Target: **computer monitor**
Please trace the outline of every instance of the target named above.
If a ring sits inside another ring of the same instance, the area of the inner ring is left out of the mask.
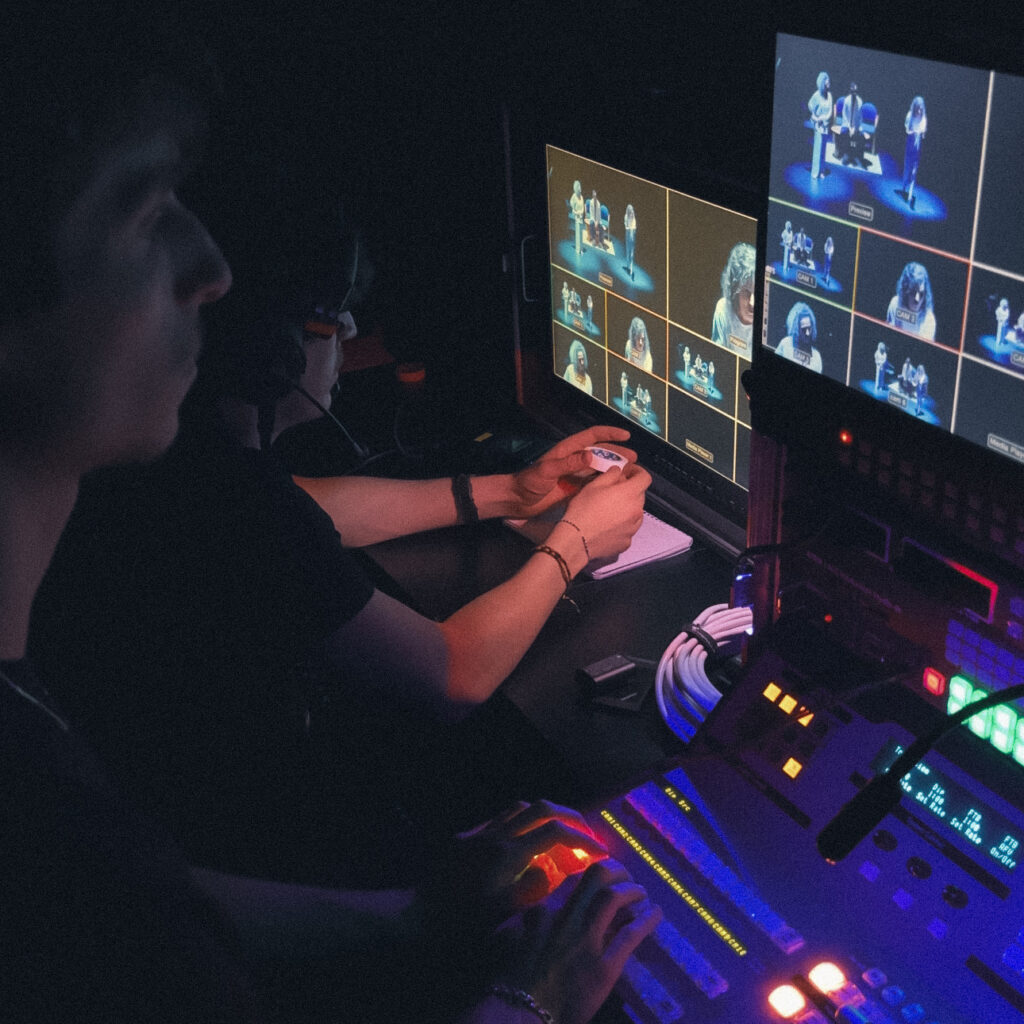
[[[749,410],[740,377],[753,358],[758,218],[749,211],[715,201],[710,187],[699,196],[640,175],[634,168],[615,167],[550,144],[545,147],[550,281],[550,331],[544,384],[540,389],[555,403],[630,426],[644,463],[673,483],[681,493],[712,511],[741,536],[745,526],[751,436]]]
[[[1021,123],[1024,112],[1024,80],[1004,73],[781,33],[777,39],[768,212],[763,338],[766,348],[810,373],[818,373],[873,401],[1019,465],[1024,465],[1024,248],[1020,244],[1024,207],[1019,201]],[[793,379],[794,396],[816,390]]]

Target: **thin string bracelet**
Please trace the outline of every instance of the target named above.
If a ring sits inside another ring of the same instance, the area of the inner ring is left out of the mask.
[[[489,989],[490,993],[501,999],[509,1005],[523,1007],[531,1011],[545,1024],[555,1024],[553,1015],[538,1004],[534,997],[526,991],[502,984],[495,984]]]
[[[579,526],[572,521],[562,518],[561,522],[575,529],[579,535],[583,545],[588,562],[591,561],[591,557],[588,544],[585,536]]]

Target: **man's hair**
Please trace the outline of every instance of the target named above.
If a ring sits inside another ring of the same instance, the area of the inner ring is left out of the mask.
[[[736,244],[731,251],[721,277],[722,296],[732,303],[745,284],[753,285],[756,269],[756,251],[753,245],[741,242]]]
[[[924,285],[925,293],[925,309],[930,312],[933,308],[933,298],[929,275],[926,268],[920,262],[912,261],[905,265],[898,283],[898,291],[900,304],[906,307],[909,296],[916,290],[919,285]]]
[[[0,14],[0,139],[0,243],[4,254],[0,282],[0,323],[47,308],[57,298],[58,282],[53,249],[59,224],[95,168],[100,155],[139,124],[148,128],[173,127],[182,146],[184,160],[194,159],[205,130],[205,111],[220,86],[205,50],[189,40],[180,23],[145,4],[72,3],[34,4],[30,16],[18,5],[8,4]]]
[[[638,316],[634,316],[631,321],[629,329],[629,341],[633,343],[643,336],[646,344],[647,336],[647,331],[645,322]]]
[[[584,369],[587,370],[589,361],[587,356],[586,349],[580,341],[577,339],[572,342],[569,351],[569,361],[571,365],[575,366],[578,353],[582,352],[583,356]]]
[[[792,307],[787,317],[787,333],[795,343],[799,333],[798,329],[799,321],[802,317],[809,317],[810,321],[812,341],[817,339],[817,332],[816,317],[810,306],[803,302],[797,302]]]

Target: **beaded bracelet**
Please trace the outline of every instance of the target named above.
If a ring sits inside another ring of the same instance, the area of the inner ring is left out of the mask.
[[[572,575],[564,558],[559,552],[547,545],[540,545],[534,548],[534,552],[547,554],[554,559],[558,565],[564,582],[565,587],[567,590],[572,581]]]
[[[539,1005],[532,995],[525,991],[501,984],[491,986],[490,992],[512,1006],[521,1006],[531,1011],[545,1024],[554,1024],[554,1018],[551,1013]]]
[[[592,560],[586,538],[579,526],[572,521],[564,518],[560,521],[576,530],[580,537],[583,545],[588,562]]]
[[[460,474],[452,478],[452,491],[455,504],[458,522],[465,524],[471,524],[479,522],[478,510],[473,499],[469,475]]]

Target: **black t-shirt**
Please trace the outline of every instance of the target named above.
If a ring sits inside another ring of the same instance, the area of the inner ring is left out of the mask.
[[[40,674],[80,726],[102,760],[142,809],[161,818],[197,863],[256,873],[278,873],[274,848],[286,849],[289,829],[301,832],[316,811],[315,769],[310,765],[307,737],[310,710],[325,679],[324,640],[366,604],[374,590],[355,555],[344,549],[330,519],[271,456],[235,444],[215,427],[184,433],[164,458],[151,465],[104,471],[89,477],[33,608],[30,652]]]
[[[24,662],[0,664],[0,1017],[33,1024],[178,1022],[251,1022],[260,1015],[236,950],[234,935],[211,902],[196,890],[177,846],[156,827],[134,814],[104,777],[93,758]]]

